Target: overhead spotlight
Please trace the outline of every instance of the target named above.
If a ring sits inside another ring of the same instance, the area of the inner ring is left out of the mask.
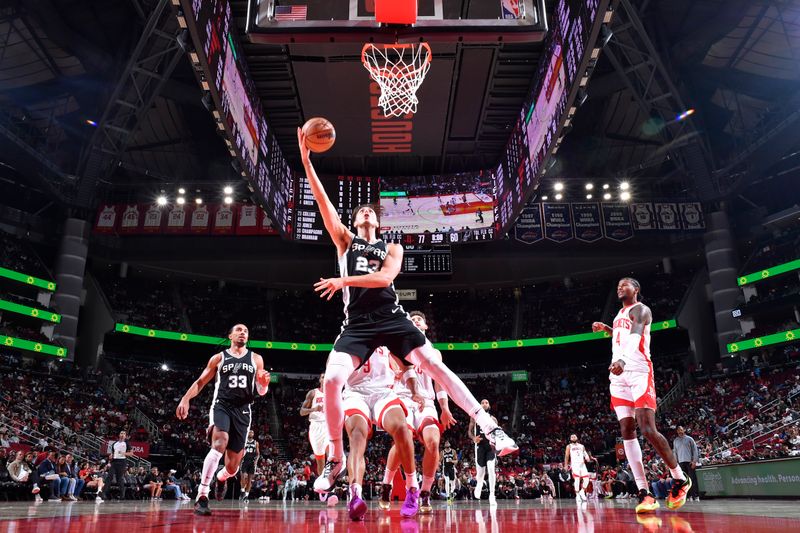
[[[577,107],[579,107],[585,103],[588,98],[588,94],[585,88],[581,87],[578,91],[574,105]]]
[[[602,190],[607,190],[611,187],[610,186],[608,183],[604,183],[606,184],[603,184],[602,188],[604,189]]]
[[[593,183],[589,182],[591,183],[586,183],[585,188],[588,192],[589,191],[593,190],[594,186]]]
[[[557,200],[561,200],[563,197],[564,196],[560,193],[557,193],[554,198]]]
[[[230,196],[226,196],[224,199],[224,203],[228,205],[232,204],[233,200],[234,199]]]
[[[157,205],[162,206],[166,205],[167,203],[167,199],[166,197],[162,195],[163,196],[159,196],[156,201]]]
[[[591,200],[593,197],[594,196],[590,193],[591,194],[587,194],[586,197],[587,200]]]
[[[691,108],[685,111],[676,116],[676,121],[681,121],[687,118],[695,113],[695,109]]]
[[[177,19],[178,23],[181,28],[186,29],[187,27],[187,23],[184,14],[183,10],[179,9],[177,15]]]
[[[605,25],[606,24],[610,23],[614,15],[614,11],[612,7],[610,6],[609,6],[603,17],[603,21]]]
[[[165,363],[164,362],[161,366],[161,370],[164,371],[168,371],[169,369],[168,365]]]
[[[604,194],[603,197],[604,200],[610,200],[612,197],[611,193],[608,193],[608,192]]]
[[[620,198],[622,201],[626,201],[630,200],[631,196],[630,192],[624,191],[620,194]]]
[[[182,195],[186,193],[186,191],[184,187],[180,187],[178,190],[178,193]]]
[[[546,201],[548,200],[548,196],[547,195],[543,195],[542,197],[541,195],[541,200]]]
[[[620,186],[619,186],[622,191],[627,191],[630,187],[629,183],[626,181],[624,181],[620,183]]]
[[[199,198],[199,197],[195,199],[196,204],[198,205],[202,205],[203,203],[203,202],[202,198]]]
[[[602,49],[606,46],[613,36],[613,32],[607,24],[603,24],[601,27],[600,38],[598,44]]]
[[[557,191],[562,191],[564,188],[564,184],[561,182],[556,182],[554,185],[554,190]]]
[[[229,186],[225,186],[223,190],[224,194],[229,195],[230,195],[233,193],[233,189],[232,187],[228,185]]]
[[[97,126],[97,122],[91,119],[86,119],[85,122],[85,124],[95,127]]]
[[[178,205],[184,205],[186,201],[184,197],[178,197],[176,201]]]

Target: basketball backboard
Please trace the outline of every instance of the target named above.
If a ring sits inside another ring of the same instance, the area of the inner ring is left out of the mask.
[[[547,30],[546,19],[544,15],[544,0],[417,0],[417,22],[410,25],[382,25],[375,20],[376,0],[248,0],[247,32],[253,42],[279,44],[310,42],[417,42],[421,41],[482,42],[538,42],[543,40]]]

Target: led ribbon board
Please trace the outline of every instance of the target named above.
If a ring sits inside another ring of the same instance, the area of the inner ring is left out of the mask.
[[[737,352],[758,348],[781,343],[793,342],[800,339],[800,328],[796,329],[773,334],[740,341],[728,344],[727,348],[728,354],[733,354]]]
[[[62,347],[8,336],[0,335],[0,345],[10,348],[31,351],[63,358],[67,356],[67,349]]]
[[[6,268],[0,267],[0,276],[12,280],[31,285],[53,292],[56,290],[56,284],[55,282],[42,279]]]
[[[610,334],[602,332],[541,338],[497,341],[452,343],[434,343],[434,347],[444,351],[467,350],[477,350],[559,345],[610,338]],[[115,327],[116,332],[160,339],[215,345],[222,345],[229,342],[227,337],[216,337],[144,328],[125,324],[117,323]],[[257,349],[270,349],[300,351],[328,351],[333,348],[333,344],[325,343],[308,343],[252,340],[247,343],[250,348]],[[676,319],[654,322],[651,327],[652,332],[676,328]]]
[[[55,323],[59,323],[62,317],[58,314],[47,310],[30,307],[5,300],[0,300],[0,310],[3,310]]]
[[[742,276],[738,277],[738,285],[741,286],[754,283],[763,280],[782,274],[800,269],[800,258],[792,261],[774,266],[760,271]]]

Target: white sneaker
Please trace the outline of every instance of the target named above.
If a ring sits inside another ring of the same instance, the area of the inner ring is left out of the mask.
[[[71,501],[78,501],[78,499],[73,495],[75,494],[69,494],[68,497],[70,500]]]
[[[506,434],[500,427],[497,427],[487,435],[487,437],[490,443],[496,451],[497,455],[501,457],[518,451],[518,447],[513,439]]]
[[[587,496],[584,490],[579,491],[579,495],[582,501],[584,501],[584,502],[588,500]]]
[[[497,503],[495,495],[491,494],[490,493],[489,500],[489,505],[492,506],[497,506]]]
[[[37,493],[35,496],[35,500],[33,500],[37,503],[44,501],[41,496]]]
[[[476,486],[473,493],[476,500],[480,500],[481,499],[482,487],[480,487]]]
[[[97,503],[101,503],[105,501],[100,497],[100,496],[96,496],[95,501]]]
[[[319,493],[329,492],[336,482],[338,478],[344,475],[346,470],[344,458],[337,461],[331,460],[329,459],[326,463],[322,474],[314,481],[314,490]]]

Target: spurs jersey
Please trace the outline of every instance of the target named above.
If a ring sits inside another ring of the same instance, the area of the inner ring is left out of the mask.
[[[586,453],[585,448],[582,444],[578,443],[569,443],[570,456],[570,460],[572,471],[576,472],[580,469],[585,467],[586,461],[588,459],[588,455]]]
[[[242,357],[234,357],[227,349],[222,352],[223,358],[218,367],[212,404],[212,410],[215,403],[219,403],[225,406],[237,408],[251,404],[255,398],[255,378],[256,368],[253,361],[252,353],[249,349]]]
[[[318,388],[314,390],[314,396],[312,402],[312,407],[323,406],[323,410],[319,411],[313,411],[308,415],[310,423],[325,423],[326,420],[324,412],[324,392]]]
[[[641,341],[633,357],[626,357],[623,353],[631,331],[632,326],[632,322],[630,318],[630,311],[635,307],[642,304],[638,302],[630,306],[623,307],[618,313],[613,322],[612,343],[612,363],[622,358],[625,362],[624,372],[638,372],[649,373],[652,369],[652,365],[650,355],[650,325],[646,325],[643,331]]]
[[[244,462],[254,462],[256,458],[256,440],[254,439],[252,440],[247,440],[244,447],[245,454],[242,460]]]
[[[353,372],[346,382],[345,389],[359,394],[363,396],[370,396],[376,394],[385,393],[393,388],[395,381],[395,371],[392,367],[389,356],[388,350],[384,347],[379,347],[363,365]]]
[[[381,239],[369,244],[365,239],[355,235],[349,247],[339,259],[339,264],[341,276],[357,276],[370,274],[380,270],[387,255],[388,245]],[[342,291],[344,303],[345,323],[354,317],[375,312],[384,308],[399,307],[397,295],[392,282],[388,287],[378,288],[344,287]]]

